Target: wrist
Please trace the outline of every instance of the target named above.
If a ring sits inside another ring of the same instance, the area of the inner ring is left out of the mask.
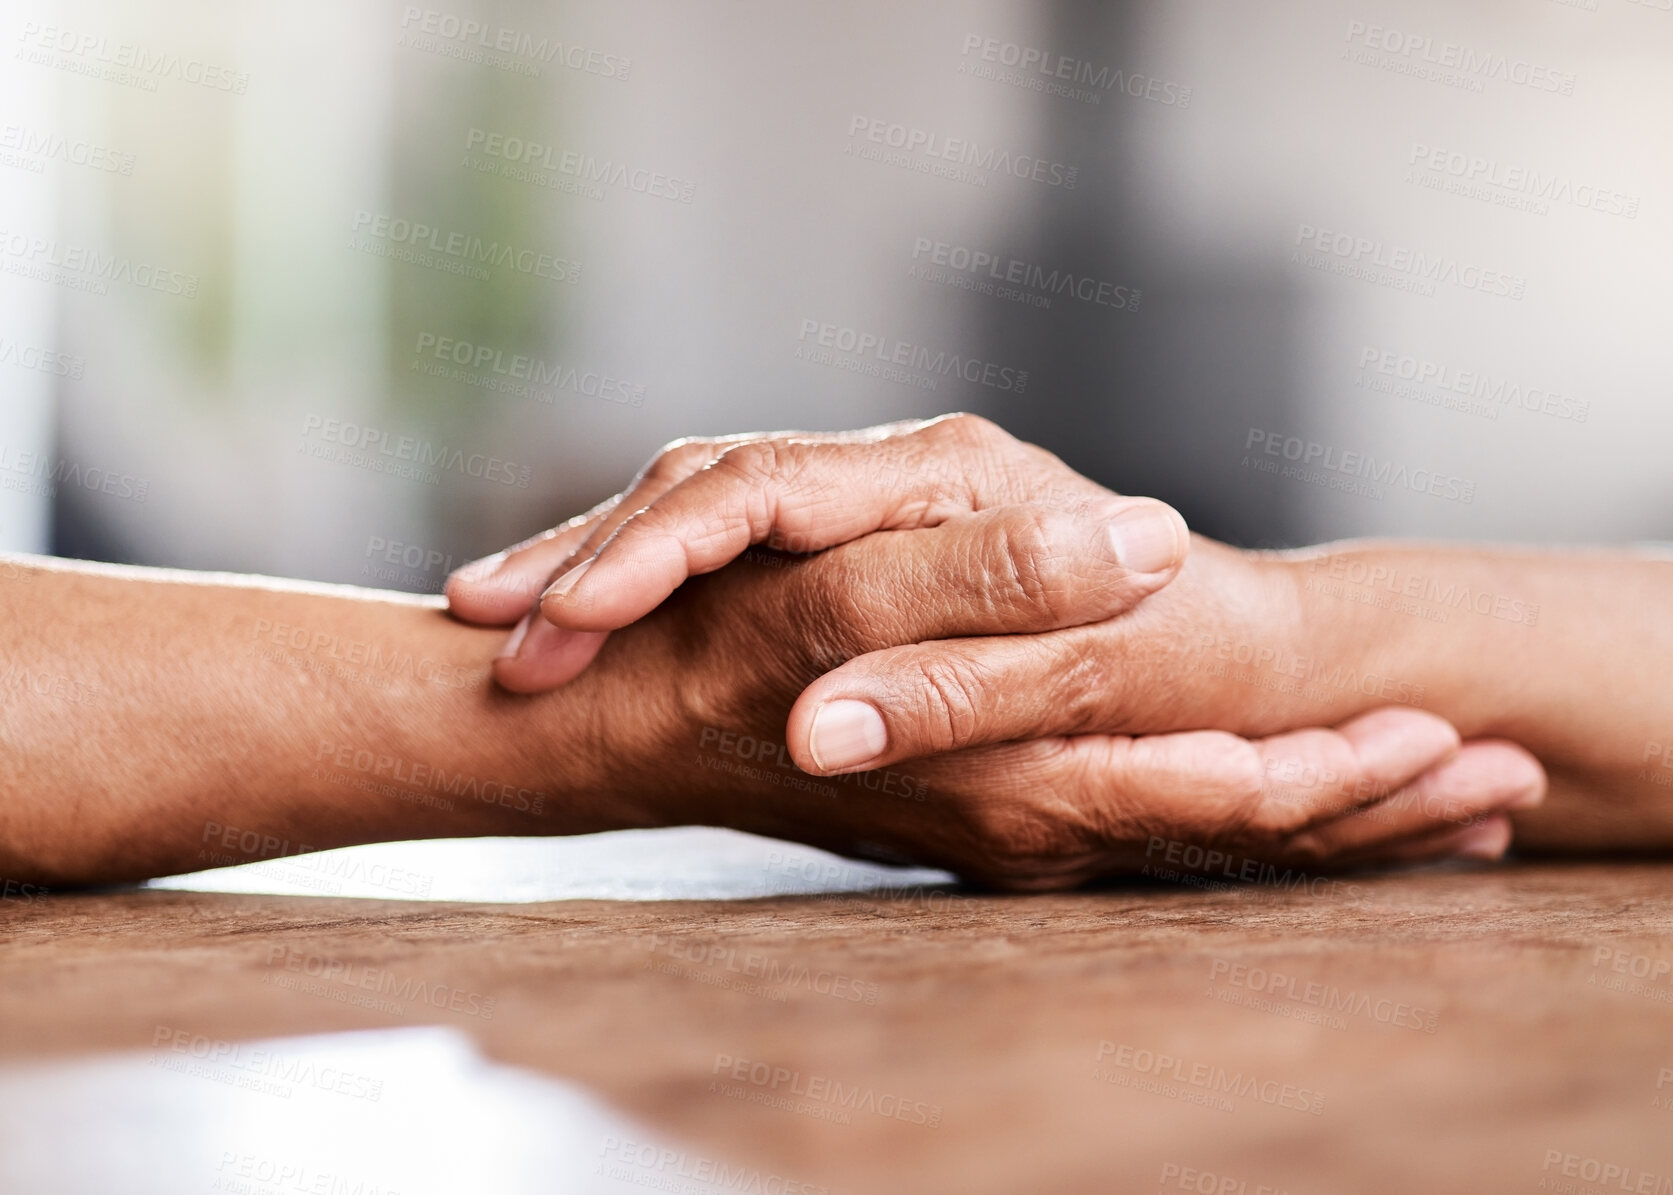
[[[1407,580],[1397,567],[1364,553],[1326,551],[1278,557],[1274,562],[1286,574],[1295,597],[1297,648],[1310,659],[1305,674],[1314,708],[1336,723],[1376,708],[1394,705],[1431,708],[1435,695],[1435,678],[1422,666],[1426,657],[1409,632],[1434,624],[1400,617]]]
[[[1281,555],[1236,549],[1195,536],[1185,570],[1173,584],[1139,610],[1147,618],[1151,607],[1167,611],[1168,624],[1158,639],[1174,637],[1184,646],[1184,658],[1169,691],[1179,694],[1175,705],[1165,711],[1165,724],[1141,727],[1145,731],[1219,729],[1247,736],[1263,736],[1307,725],[1327,724],[1338,694],[1318,692],[1315,677],[1326,649],[1311,620],[1311,600],[1301,573]]]
[[[1207,679],[1208,691],[1199,695],[1211,726],[1255,737],[1312,726],[1332,726],[1378,707],[1405,705],[1425,708],[1431,697],[1431,684],[1408,664],[1403,644],[1377,624],[1376,594],[1357,591],[1342,578],[1342,566],[1330,555],[1240,551],[1205,541],[1193,547],[1193,560],[1199,560],[1212,579],[1213,608],[1193,613],[1193,670]]]
[[[1561,685],[1550,691],[1551,673],[1537,666],[1550,646],[1549,609],[1553,596],[1503,552],[1497,559],[1466,551],[1357,540],[1287,556],[1286,564],[1299,579],[1305,623],[1326,650],[1393,684],[1405,697],[1401,703],[1419,705],[1451,720],[1464,737],[1503,736],[1530,743],[1543,732],[1543,711],[1561,702]]]

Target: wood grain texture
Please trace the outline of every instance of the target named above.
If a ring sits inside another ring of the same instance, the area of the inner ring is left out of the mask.
[[[488,1055],[578,1081],[665,1133],[709,1151],[843,1191],[1075,1192],[1181,1190],[1171,1165],[1287,1192],[1587,1190],[1551,1153],[1619,1165],[1673,1186],[1673,977],[1673,895],[1673,868],[1656,865],[1529,865],[1365,878],[1315,891],[1128,885],[1066,895],[1013,897],[947,893],[645,903],[575,901],[528,905],[471,905],[137,891],[0,902],[0,1063],[151,1047],[159,1025],[235,1040],[392,1025],[451,1024],[472,1035]],[[727,1058],[767,1064],[764,1083],[729,1078]]]

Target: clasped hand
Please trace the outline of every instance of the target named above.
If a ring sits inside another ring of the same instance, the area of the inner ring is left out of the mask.
[[[636,722],[584,728],[595,751],[620,763],[593,779],[623,802],[651,801],[643,822],[728,825],[870,857],[929,863],[1005,888],[1055,888],[1142,868],[1162,843],[1210,846],[1225,855],[1313,869],[1501,855],[1511,838],[1507,813],[1541,801],[1545,775],[1530,754],[1503,740],[1463,743],[1449,722],[1421,709],[1259,683],[1215,663],[1226,647],[1299,658],[1312,649],[1292,562],[1195,538],[1165,503],[1115,494],[977,416],[958,415],[831,435],[793,433],[682,440],[663,449],[619,496],[533,539],[459,570],[446,587],[452,613],[478,625],[516,625],[493,669],[500,686],[524,695],[572,684],[603,688],[628,684]],[[743,737],[783,746],[772,764],[726,758],[717,745]],[[911,774],[913,784],[868,783],[879,773]]]

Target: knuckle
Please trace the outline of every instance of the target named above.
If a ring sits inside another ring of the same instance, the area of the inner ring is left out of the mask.
[[[774,442],[762,440],[745,442],[725,449],[708,466],[718,472],[723,472],[752,482],[778,475],[783,464],[783,454],[780,446]]]
[[[1071,886],[1096,873],[1105,848],[1112,839],[1103,825],[1095,779],[1094,752],[1078,748],[1068,740],[1021,743],[991,750],[992,783],[962,805],[956,819],[973,875],[998,887],[1017,890],[1046,890]]]
[[[1244,833],[1269,841],[1290,837],[1308,828],[1317,820],[1304,793],[1282,786],[1262,785],[1261,789],[1251,802],[1248,814],[1243,820]]]
[[[1199,828],[1208,839],[1221,841],[1264,839],[1273,833],[1264,822],[1270,815],[1265,769],[1260,753],[1252,744],[1235,736],[1215,732],[1197,741],[1193,758],[1186,762],[1185,771],[1194,778],[1198,798],[1194,803]]]
[[[995,423],[981,416],[966,412],[960,412],[949,415],[931,426],[939,435],[946,437],[956,444],[972,449],[987,450],[1013,442],[1013,438]]]
[[[918,655],[912,661],[912,679],[919,715],[917,731],[927,752],[934,753],[963,749],[975,741],[979,729],[986,681],[979,667],[969,660],[951,656],[925,657]]]
[[[695,471],[712,458],[716,451],[716,444],[712,439],[688,437],[669,442],[654,456],[641,475],[643,480],[665,483],[673,483]]]
[[[1105,654],[1100,651],[1071,649],[1058,653],[1053,669],[1052,724],[1062,733],[1086,733],[1109,730],[1112,711],[1125,710],[1127,706],[1121,672],[1112,668]]]
[[[1046,801],[1011,798],[987,801],[969,812],[968,831],[976,873],[986,880],[1002,887],[1032,890],[1064,886],[1084,867],[1088,854],[1078,834]]]
[[[1337,852],[1322,833],[1314,831],[1297,834],[1284,843],[1282,853],[1286,862],[1308,868],[1316,868],[1331,861]]]
[[[1007,519],[1000,525],[994,559],[989,562],[990,569],[1000,583],[999,592],[1006,595],[1016,610],[1056,622],[1069,613],[1074,595],[1072,560],[1063,531],[1064,516],[1039,508],[1025,508],[1014,517]]]
[[[811,558],[788,578],[788,617],[794,640],[804,644],[823,671],[829,671],[857,655],[891,646],[884,638],[883,625],[876,608],[863,595],[869,592],[863,576],[858,576],[835,555],[827,554]]]

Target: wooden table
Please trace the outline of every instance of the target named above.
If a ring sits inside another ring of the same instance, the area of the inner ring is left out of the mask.
[[[1647,864],[1525,864],[1279,887],[1136,883],[1069,895],[1001,897],[926,887],[882,895],[798,894],[751,899],[480,904],[140,890],[0,903],[0,1078],[0,1125],[12,1124],[12,1155],[51,1148],[66,1161],[61,1190],[93,1189],[83,1172],[99,1138],[72,1108],[85,1098],[118,1122],[130,1113],[87,1069],[45,1113],[24,1110],[50,1077],[113,1050],[156,1071],[228,1064],[209,1055],[264,1039],[443,1024],[492,1059],[568,1081],[668,1148],[650,1156],[604,1131],[591,1166],[602,1189],[715,1191],[1160,1192],[1673,1191],[1673,868]],[[184,1145],[126,1184],[126,1190],[292,1190],[213,1174],[169,1172]],[[355,1163],[370,1192],[391,1158],[385,1141]],[[146,1138],[186,1140],[185,1115],[154,1114]],[[522,1072],[493,1066],[471,1081],[485,1091]],[[284,1153],[307,1162],[306,1131]],[[330,1195],[329,1177],[302,1175]]]

